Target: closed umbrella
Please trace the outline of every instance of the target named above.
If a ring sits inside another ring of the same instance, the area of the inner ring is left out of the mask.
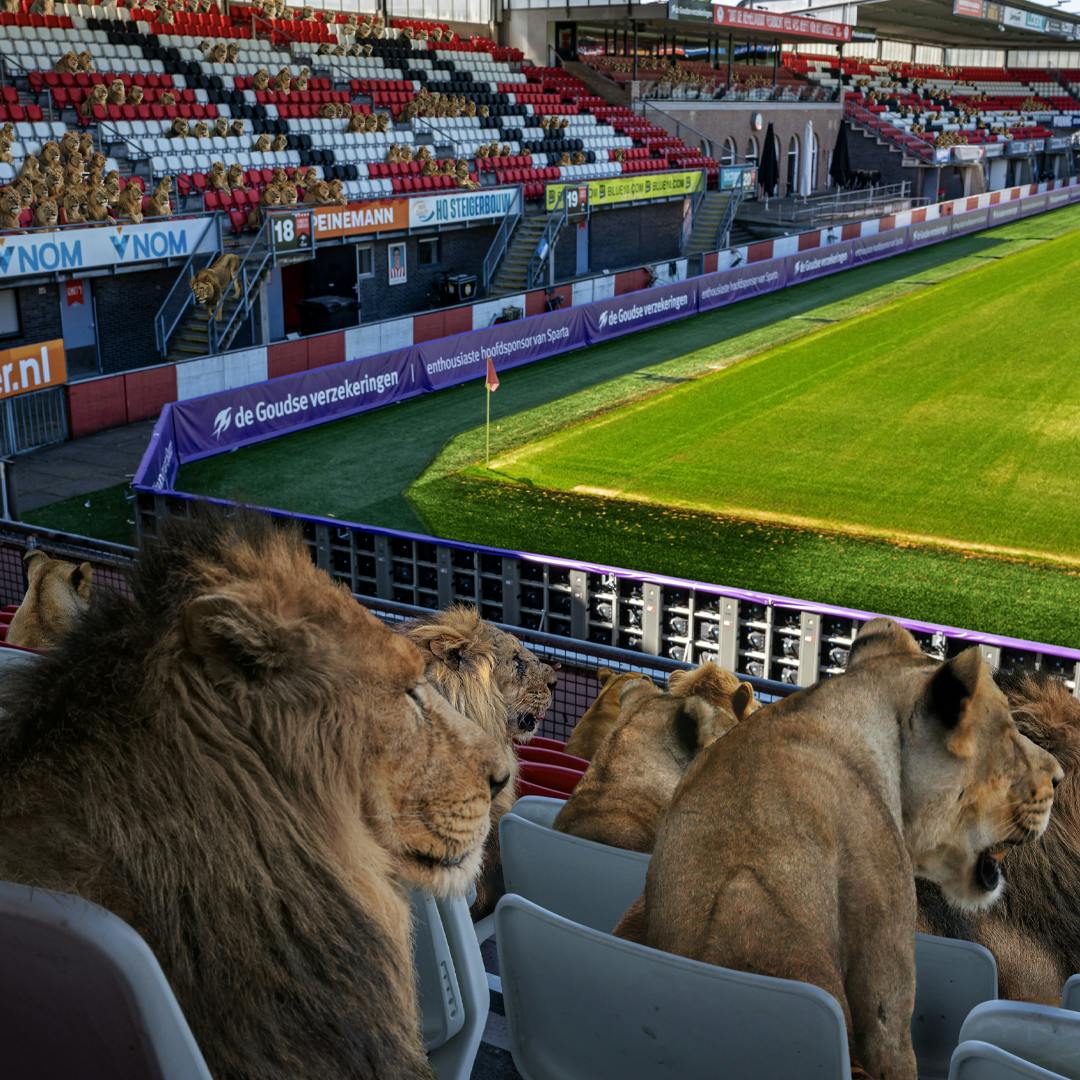
[[[829,174],[839,188],[844,189],[850,185],[852,179],[847,138],[847,129],[845,124],[841,123],[832,155],[832,159],[829,170]]]
[[[759,166],[759,183],[767,199],[776,193],[779,181],[779,166],[776,151],[773,125],[770,121],[765,135],[764,146]]]

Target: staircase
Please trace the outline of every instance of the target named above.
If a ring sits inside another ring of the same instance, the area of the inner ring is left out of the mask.
[[[729,191],[710,190],[706,192],[696,214],[691,235],[685,253],[688,257],[717,250],[717,233],[726,213],[731,196]]]
[[[564,61],[561,66],[569,74],[577,78],[589,88],[594,94],[615,105],[630,105],[630,92],[585,64],[577,61]]]
[[[509,245],[492,281],[489,296],[496,297],[523,291],[527,288],[527,279],[529,264],[547,225],[547,215],[538,214],[523,217],[512,237]]]

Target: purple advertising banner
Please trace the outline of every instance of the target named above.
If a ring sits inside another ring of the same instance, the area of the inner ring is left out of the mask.
[[[784,287],[786,283],[786,267],[783,259],[775,259],[765,262],[708,274],[696,279],[698,286],[698,310],[702,312],[727,305],[736,301],[764,294]]]
[[[590,303],[579,309],[585,316],[585,332],[590,345],[618,337],[629,332],[655,327],[673,319],[695,313],[697,309],[697,281],[692,279],[677,284],[657,287]]]
[[[788,285],[793,285],[842,270],[851,268],[855,263],[852,241],[844,241],[827,247],[786,257]]]
[[[1008,203],[990,207],[989,212],[989,224],[994,225],[1017,219],[1020,215],[1020,209],[1021,205],[1019,201]]]
[[[902,227],[859,238],[851,241],[854,265],[859,265],[901,253],[910,249],[908,227]]]
[[[134,485],[148,487],[160,491],[173,490],[179,466],[174,429],[172,404],[166,404],[152,432],[150,441],[143,455],[133,480]]]
[[[329,420],[348,416],[424,392],[425,388],[415,370],[413,349],[402,349],[357,361],[335,364],[245,387],[227,390],[175,404],[172,410],[180,461],[187,462]]]
[[[1024,216],[1045,211],[1047,208],[1047,197],[1043,195],[1029,197],[1023,200],[1021,204],[1021,212]]]
[[[1055,209],[1067,205],[1080,195],[1080,187],[1049,192],[1046,196],[1046,205],[1048,209]]]
[[[442,389],[484,375],[486,368],[486,361],[489,356],[499,371],[555,356],[586,345],[583,311],[580,307],[530,317],[419,344],[413,348],[425,387],[432,390]]]
[[[989,223],[988,210],[982,209],[952,216],[952,235],[958,235],[980,230],[986,229]]]
[[[948,216],[912,225],[909,229],[909,238],[912,247],[920,247],[927,244],[940,242],[949,238],[952,233],[952,219]]]

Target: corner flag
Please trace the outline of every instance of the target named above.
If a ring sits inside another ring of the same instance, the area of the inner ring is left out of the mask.
[[[495,392],[499,387],[500,383],[490,355],[487,359],[486,374],[486,387],[489,392]]]

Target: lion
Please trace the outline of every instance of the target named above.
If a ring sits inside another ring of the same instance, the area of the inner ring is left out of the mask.
[[[63,195],[62,206],[64,217],[64,223],[68,225],[86,222],[86,208],[85,195],[82,191],[69,190]]]
[[[77,53],[70,51],[63,54],[54,64],[54,71],[63,74],[75,74],[79,69],[79,63]]]
[[[142,86],[133,83],[127,91],[127,103],[131,105],[139,105],[144,103],[145,97],[145,93]]]
[[[220,161],[214,161],[210,169],[207,174],[207,184],[211,191],[226,191],[230,190],[227,178],[227,174],[224,163]]]
[[[239,137],[245,135],[245,122],[241,119],[234,119],[229,126],[229,132],[230,136]]]
[[[915,875],[936,881],[953,902],[974,910],[992,905],[1003,892],[998,860],[1005,847],[1037,839],[1046,827],[1061,769],[1055,759],[1020,733],[976,646],[943,663],[923,655],[911,634],[891,619],[876,618],[863,625],[852,646],[846,672],[769,706],[703,751],[683,779],[658,830],[643,897],[630,908],[616,930],[656,948],[722,966],[813,983],[835,996],[845,1016],[853,1062],[873,1076],[917,1080],[910,1029],[914,1000]]]
[[[126,89],[121,79],[113,79],[109,86],[107,97],[107,103],[110,105],[123,106],[126,102]]]
[[[457,605],[406,624],[401,630],[422,652],[427,676],[448,701],[499,742],[510,780],[491,805],[492,824],[472,912],[475,919],[488,915],[503,892],[497,823],[516,801],[518,766],[513,744],[529,741],[552,703],[552,690],[557,681],[554,669],[537,658],[517,638],[482,619],[474,607]]]
[[[211,137],[210,127],[206,121],[197,121],[190,131],[190,136],[199,139],[205,139]]]
[[[33,222],[35,226],[45,228],[57,228],[59,218],[58,203],[53,199],[49,198],[40,201],[34,209]]]
[[[251,148],[253,151],[262,152],[269,152],[272,148],[272,137],[267,133],[262,133],[256,137],[256,139]]]
[[[142,200],[142,191],[136,183],[129,182],[120,194],[117,204],[120,216],[130,219],[134,224],[139,224],[143,221]]]
[[[274,137],[271,147],[272,151],[279,152],[284,151],[288,149],[288,138],[283,132]]]
[[[83,73],[91,74],[95,72],[95,67],[94,62],[90,53],[84,50],[80,52],[78,56],[79,64],[79,71]]]
[[[253,88],[257,91],[262,91],[268,88],[270,80],[269,72],[265,68],[260,68],[253,74]]]
[[[22,202],[17,192],[11,186],[0,188],[0,230],[12,230],[19,229],[22,209]]]
[[[991,950],[997,960],[1000,997],[1058,1005],[1065,980],[1080,969],[1080,930],[1075,919],[1080,902],[1080,703],[1060,680],[1044,674],[997,675],[997,681],[1007,696],[1018,730],[1056,758],[1066,774],[1056,792],[1048,828],[1039,841],[1010,850],[1001,864],[1008,884],[1000,905],[975,913],[959,910],[946,902],[937,886],[917,880],[921,931],[978,942]]]
[[[659,821],[667,810],[676,787],[697,754],[716,739],[724,735],[758,706],[751,687],[711,661],[694,670],[673,672],[666,693],[644,678],[624,680],[619,698],[620,709],[617,726],[597,749],[588,769],[553,823],[557,830],[589,840],[639,852],[652,852]]]
[[[79,115],[85,119],[91,119],[93,116],[93,110],[95,106],[105,106],[108,95],[108,90],[104,84],[95,84],[91,89],[89,94],[83,100],[79,107]]]
[[[176,97],[169,91],[163,90],[159,92],[158,97],[157,104],[163,107],[171,107],[176,105]]]
[[[441,699],[424,677],[422,656],[313,565],[298,532],[279,530],[269,518],[200,515],[195,521],[171,524],[139,554],[132,573],[132,595],[101,593],[51,654],[4,677],[0,708],[0,879],[81,896],[113,911],[142,935],[161,965],[214,1076],[233,1080],[288,1080],[317,1076],[388,1080],[434,1079],[420,1041],[407,888],[444,896],[464,894],[481,861],[493,794],[507,780],[498,745]]]
[[[190,287],[195,300],[204,307],[208,315],[212,315],[215,321],[220,321],[226,293],[230,285],[232,286],[234,299],[239,300],[241,293],[241,287],[237,273],[240,263],[240,257],[234,254],[224,254],[208,267],[197,271],[190,281]]]
[[[597,678],[600,683],[600,689],[596,697],[574,727],[565,747],[566,753],[591,761],[598,748],[618,724],[620,715],[620,698],[623,690],[636,681],[653,682],[648,676],[638,672],[617,673],[605,667],[597,669]]]
[[[10,644],[33,649],[51,649],[69,632],[77,617],[88,609],[92,593],[92,568],[89,562],[79,564],[52,558],[40,549],[31,549],[24,554],[23,561],[28,581],[27,591],[9,626],[6,640]]]
[[[88,220],[92,222],[101,223],[111,220],[110,207],[106,190],[102,185],[96,184],[89,187],[86,200],[86,212]]]

